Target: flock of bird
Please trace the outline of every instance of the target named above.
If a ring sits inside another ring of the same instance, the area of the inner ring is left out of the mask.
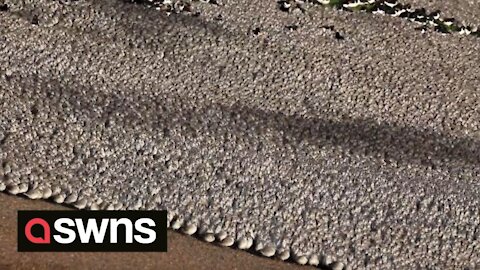
[[[316,4],[327,6],[348,11],[363,11],[368,13],[386,15],[408,19],[421,25],[421,29],[425,31],[428,27],[432,27],[435,30],[442,33],[455,33],[455,32],[466,35],[472,35],[480,37],[480,29],[477,27],[466,26],[457,21],[453,18],[441,18],[439,9],[429,13],[423,8],[412,8],[410,4],[402,4],[395,0],[303,0],[278,0],[277,2],[280,9],[283,11],[289,12],[297,8],[303,11],[304,10],[303,6],[306,2]]]
[[[164,11],[169,13],[192,12],[191,2],[195,2],[197,1],[204,2],[212,4],[217,4],[218,6],[220,0],[125,0],[134,3],[146,5],[154,8],[158,10]]]
[[[318,4],[348,11],[361,11],[374,14],[388,15],[407,19],[420,25],[418,28],[425,32],[429,27],[443,34],[456,33],[480,37],[480,28],[474,27],[464,25],[452,18],[442,18],[439,11],[428,12],[423,8],[412,8],[410,4],[402,4],[395,0],[277,0],[279,9],[286,12],[290,12],[296,9],[305,11],[305,3]],[[188,12],[192,12],[191,1],[199,1],[214,4],[220,4],[219,0],[126,0],[132,2],[147,5],[157,9],[171,13]]]

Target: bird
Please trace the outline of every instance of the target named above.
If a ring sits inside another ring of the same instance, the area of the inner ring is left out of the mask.
[[[412,9],[410,4],[405,4],[403,8],[409,13],[411,13],[415,12],[415,9]]]
[[[464,27],[466,26],[462,26],[460,32],[460,34],[466,35],[470,35],[471,33],[472,32],[470,27],[468,26]]]
[[[425,8],[418,8],[420,9],[415,9],[415,11],[414,12],[417,17],[420,16],[424,17],[425,15],[426,17],[426,12]]]
[[[432,12],[429,15],[429,17],[433,19],[434,20],[439,20],[440,18],[440,11],[438,10],[436,10]]]
[[[419,26],[421,27],[416,27],[415,30],[421,31],[422,34],[426,33],[427,29],[427,27],[425,26]]]
[[[361,6],[366,5],[360,1],[354,1],[356,2],[347,3],[343,4],[343,7],[346,8],[351,9],[355,9]]]
[[[385,11],[378,7],[376,9],[372,11],[373,14],[377,14],[384,15],[385,13]]]
[[[402,9],[395,11],[394,15],[393,13],[392,16],[397,17],[401,17],[403,16],[401,15],[406,13],[406,10]]]
[[[285,12],[289,12],[291,7],[292,7],[292,4],[288,1],[280,0],[282,1],[278,1],[278,3],[280,10]]]
[[[395,0],[387,0],[383,3],[387,6],[391,8],[393,8],[397,6],[398,4],[399,3]]]
[[[427,18],[424,16],[417,16],[415,20],[415,22],[422,24],[426,24],[427,22]]]
[[[318,3],[324,5],[329,5],[331,1],[329,0],[316,0],[317,2]]]
[[[397,9],[387,6],[382,6],[382,7],[386,14],[394,16],[393,15],[395,14],[396,10]]]
[[[443,23],[447,26],[451,26],[455,23],[455,19],[453,18],[447,18],[443,20]]]
[[[344,38],[339,32],[335,32],[335,39],[340,40],[344,40]]]
[[[429,19],[428,24],[432,26],[437,26],[438,24],[436,20],[430,20]]]

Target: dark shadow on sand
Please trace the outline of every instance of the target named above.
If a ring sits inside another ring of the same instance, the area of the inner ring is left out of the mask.
[[[299,115],[289,115],[241,105],[228,106],[210,103],[196,104],[188,98],[170,95],[145,96],[134,92],[125,96],[104,93],[95,90],[95,86],[62,83],[56,80],[37,79],[35,84],[29,84],[30,90],[43,97],[52,109],[56,105],[60,109],[64,106],[73,108],[74,114],[85,116],[92,122],[107,129],[112,122],[126,130],[134,128],[156,133],[174,130],[185,137],[196,136],[205,129],[213,136],[218,136],[218,126],[238,137],[261,142],[263,138],[277,138],[275,143],[282,147],[289,145],[294,148],[306,143],[318,147],[339,147],[353,154],[368,155],[389,162],[393,161],[404,164],[417,164],[433,168],[446,166],[451,168],[457,166],[472,165],[476,168],[480,163],[480,142],[470,138],[461,138],[446,134],[442,134],[431,130],[408,126],[397,126],[386,124],[380,124],[369,119],[348,119],[341,122],[318,118],[305,118]],[[53,98],[49,97],[48,92],[54,92]]]

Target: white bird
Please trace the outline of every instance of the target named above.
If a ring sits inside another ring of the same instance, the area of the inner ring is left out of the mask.
[[[390,2],[386,1],[385,0],[384,4],[389,7],[391,8],[395,8],[393,7],[397,6],[398,3],[395,1]]]
[[[395,11],[395,13],[391,15],[394,17],[398,17],[402,15],[402,14],[406,12],[406,10],[402,9],[401,10]]]

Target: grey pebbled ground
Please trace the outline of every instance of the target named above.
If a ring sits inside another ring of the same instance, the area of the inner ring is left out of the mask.
[[[0,14],[0,181],[17,191],[32,190],[43,192],[43,197],[63,198],[81,208],[93,206],[133,209],[165,208],[190,224],[198,224],[198,232],[225,233],[237,240],[252,236],[258,249],[274,248],[279,254],[287,250],[297,259],[319,254],[321,263],[340,268],[340,262],[353,268],[382,269],[455,269],[480,267],[480,96],[480,42],[475,38],[414,31],[415,25],[400,19],[313,8],[306,14],[287,14],[278,11],[274,1],[225,1],[223,6],[195,4],[201,15],[178,14],[167,16],[154,10],[113,1],[79,1],[71,4],[41,0],[37,1],[8,1],[11,10]],[[333,31],[320,27],[331,25],[346,39],[337,41]],[[38,15],[38,25],[32,24],[33,15]]]

